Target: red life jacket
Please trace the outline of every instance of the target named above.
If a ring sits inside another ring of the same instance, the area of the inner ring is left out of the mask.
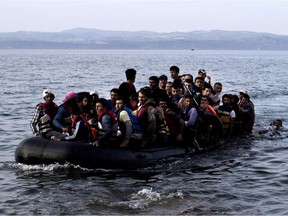
[[[148,124],[148,115],[147,110],[150,105],[150,103],[146,103],[146,104],[142,106],[139,108],[138,109],[136,115],[137,119],[138,117],[139,124],[141,128],[142,129],[143,129],[147,128]]]
[[[81,114],[80,115],[76,115],[72,120],[72,125],[71,123],[72,128],[74,128],[78,120],[81,119],[83,120],[85,125],[90,128],[90,126],[85,116],[86,115]]]
[[[113,124],[117,123],[117,118],[114,112],[112,111],[104,110],[106,111],[101,112],[98,117],[98,122],[101,122],[102,119],[105,114],[111,115],[110,116],[113,122]]]
[[[50,119],[53,120],[58,110],[58,106],[53,102],[50,104],[49,105],[45,103],[41,102],[38,105],[42,107],[47,115],[49,115]]]
[[[75,128],[76,125],[78,120],[81,119],[83,120],[85,125],[87,126],[89,133],[89,139],[90,141],[94,141],[97,140],[97,132],[96,128],[92,128],[88,122],[86,116],[83,114],[79,114],[81,115],[76,115],[72,120],[72,125],[71,123],[72,128]]]

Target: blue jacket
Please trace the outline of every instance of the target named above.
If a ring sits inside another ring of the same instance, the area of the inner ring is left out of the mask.
[[[64,104],[60,105],[56,114],[53,120],[53,124],[56,128],[61,130],[64,127],[71,126],[70,116],[71,114],[70,110],[64,107],[63,105]],[[81,114],[82,114],[82,112],[81,108],[77,103],[76,107],[77,105],[79,109]],[[70,119],[69,120],[69,121],[66,120]]]

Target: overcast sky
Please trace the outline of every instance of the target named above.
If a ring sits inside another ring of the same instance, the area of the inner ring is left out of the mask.
[[[125,30],[130,31],[147,30],[159,32],[169,32],[178,31],[185,32],[197,30],[217,30],[267,32],[283,35],[288,35],[288,0],[152,0],[64,0],[0,0],[0,32],[31,31],[36,31],[55,32],[80,27],[107,30]]]

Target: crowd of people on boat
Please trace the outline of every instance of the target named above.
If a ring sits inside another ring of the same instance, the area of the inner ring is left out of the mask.
[[[171,79],[169,80],[167,75],[155,76],[150,76],[146,85],[137,91],[134,84],[136,77],[136,70],[132,68],[125,71],[126,79],[118,88],[111,88],[109,99],[100,97],[98,91],[76,93],[72,91],[66,93],[63,103],[59,106],[54,103],[55,96],[52,90],[46,88],[42,94],[44,101],[37,104],[30,125],[34,135],[44,138],[56,140],[63,140],[86,141],[96,146],[142,147],[153,146],[161,146],[179,144],[189,144],[200,134],[208,134],[214,123],[209,120],[211,116],[217,116],[221,125],[221,138],[226,139],[251,134],[255,120],[254,106],[246,90],[239,91],[239,95],[227,94],[222,94],[222,82],[211,83],[211,78],[204,69],[199,69],[195,77],[191,74],[180,75],[180,69],[176,66],[170,66],[170,73]]]

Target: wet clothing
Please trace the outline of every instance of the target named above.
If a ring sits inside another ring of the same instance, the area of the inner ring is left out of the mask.
[[[245,111],[242,111],[242,130],[243,134],[248,134],[252,133],[253,125],[254,124],[253,109],[250,104],[240,104],[240,107]]]
[[[270,137],[277,135],[281,135],[279,131],[280,131],[280,129],[273,125],[270,125],[270,126],[263,130],[260,130],[258,133],[258,134],[263,135],[265,134],[267,136],[272,136]]]

